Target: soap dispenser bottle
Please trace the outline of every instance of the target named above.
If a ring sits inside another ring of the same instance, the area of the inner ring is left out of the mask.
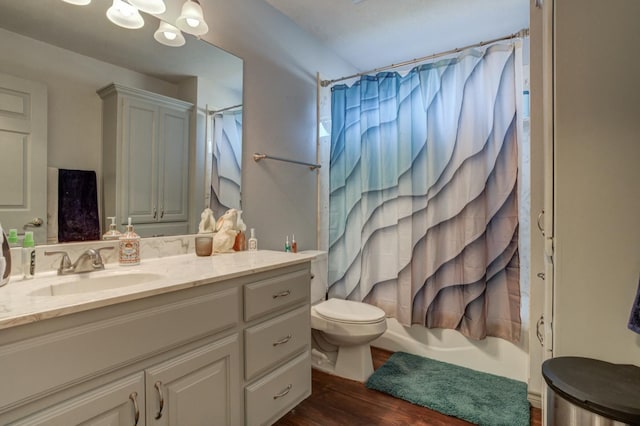
[[[123,235],[117,230],[117,226],[115,221],[117,217],[109,217],[107,218],[111,220],[111,223],[108,230],[103,236],[103,240],[119,240],[119,238]]]
[[[257,251],[258,249],[258,242],[256,237],[255,236],[255,229],[251,227],[250,233],[250,237],[248,241],[248,251]]]
[[[140,262],[140,236],[136,234],[130,217],[129,216],[126,232],[121,235],[119,239],[119,261],[120,265],[138,265]]]
[[[24,237],[22,248],[22,270],[24,279],[32,279],[34,276],[36,263],[35,242],[33,238],[33,231],[26,231]]]

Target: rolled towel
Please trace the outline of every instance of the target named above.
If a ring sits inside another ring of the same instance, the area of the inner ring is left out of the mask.
[[[97,198],[97,186],[96,173],[92,171],[59,169],[58,174],[58,242],[65,242],[100,240],[100,231]]]
[[[628,324],[628,328],[633,331],[640,334],[640,282],[639,282],[637,291],[634,302],[632,306],[631,312]]]

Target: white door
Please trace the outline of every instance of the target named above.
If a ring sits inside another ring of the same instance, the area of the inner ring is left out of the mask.
[[[0,222],[5,229],[16,228],[19,233],[32,229],[37,243],[46,243],[47,169],[47,90],[44,84],[7,75],[0,73]]]

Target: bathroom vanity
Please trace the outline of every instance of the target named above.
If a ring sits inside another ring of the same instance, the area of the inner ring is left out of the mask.
[[[29,282],[14,280],[0,291],[0,424],[33,425],[67,425],[80,423],[90,425],[254,425],[271,424],[311,394],[309,291],[311,255],[258,251],[199,258],[192,254],[145,261],[133,269],[111,265],[103,272],[68,278],[48,274]],[[107,289],[83,291],[83,285],[94,279],[103,280]],[[56,294],[63,287],[67,294]]]

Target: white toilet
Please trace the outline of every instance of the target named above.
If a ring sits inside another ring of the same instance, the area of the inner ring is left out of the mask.
[[[337,299],[324,300],[328,289],[328,261],[327,252],[314,252],[317,256],[311,263],[311,305],[312,349],[312,364],[314,368],[339,376],[362,382],[366,381],[373,372],[373,367],[369,343],[385,332],[387,327],[385,312],[374,306],[359,302]]]

